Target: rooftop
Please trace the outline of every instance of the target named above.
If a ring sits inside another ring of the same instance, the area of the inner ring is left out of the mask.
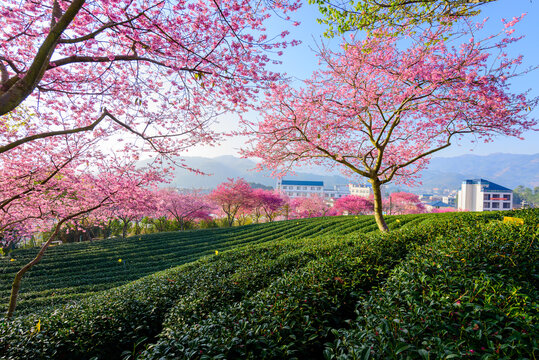
[[[323,181],[309,181],[289,180],[281,180],[281,185],[288,185],[307,186],[319,186],[323,187],[324,185]]]
[[[434,207],[449,207],[451,206],[441,201],[435,201],[437,202],[433,202],[426,205],[428,205]]]
[[[497,192],[501,191],[506,192],[511,192],[512,190],[484,179],[474,179],[470,180],[465,180],[464,179],[463,184],[480,184],[483,190],[488,192],[492,191]]]

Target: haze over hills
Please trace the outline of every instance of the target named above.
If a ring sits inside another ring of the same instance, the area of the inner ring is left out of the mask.
[[[497,153],[485,156],[471,155],[432,159],[428,169],[422,172],[421,177],[422,186],[405,189],[414,192],[429,191],[434,188],[458,189],[463,179],[484,178],[504,186],[511,188],[521,185],[529,187],[539,186],[539,153],[531,155]],[[256,164],[253,160],[237,158],[229,155],[214,158],[196,157],[186,157],[186,163],[190,166],[212,175],[200,175],[181,169],[175,169],[174,174],[174,181],[169,185],[180,188],[187,188],[210,189],[229,178],[235,178],[242,177],[247,181],[275,187],[276,179],[271,177],[268,171],[253,171]],[[285,179],[310,180],[321,180],[328,186],[347,183],[349,181],[335,171],[330,171],[320,168],[298,170],[295,175],[287,175]]]
[[[214,158],[198,157],[185,157],[186,164],[192,167],[200,170],[210,175],[199,175],[183,169],[176,169],[174,172],[174,181],[169,185],[180,188],[187,188],[210,189],[227,180],[227,178],[243,178],[248,182],[263,184],[263,185],[275,187],[277,179],[270,176],[270,171],[255,171],[256,162],[252,160],[239,158],[229,155],[225,155]],[[295,176],[287,175],[286,179],[309,180],[323,180],[327,186],[330,186],[349,182],[345,177],[334,174],[329,174],[323,175],[310,172],[296,172]]]

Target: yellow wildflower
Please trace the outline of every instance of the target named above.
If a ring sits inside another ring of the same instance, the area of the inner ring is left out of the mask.
[[[41,328],[41,323],[39,319],[38,321],[34,328],[32,328],[31,333],[31,334],[35,334],[39,332],[40,332]]]
[[[216,250],[215,251],[215,255],[218,255],[219,252]]]
[[[122,261],[121,257],[118,261],[120,264]]]
[[[512,217],[505,217],[504,215],[503,222],[503,223],[507,223],[519,225],[523,225],[524,224],[524,220],[520,218]]]
[[[11,257],[10,262],[12,262],[16,261],[13,257],[12,259]]]

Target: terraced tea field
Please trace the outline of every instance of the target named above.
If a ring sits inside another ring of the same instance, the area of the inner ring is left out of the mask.
[[[413,359],[430,358],[535,359],[539,350],[537,320],[537,264],[539,225],[539,210],[509,212],[432,214],[388,217],[390,233],[379,233],[371,217],[335,217],[288,221],[234,228],[159,234],[54,247],[23,282],[22,311],[17,311],[13,319],[0,319],[0,359],[64,360],[263,359]],[[2,294],[7,302],[10,280],[16,270],[35,253],[36,249],[12,252],[13,262],[2,258]],[[511,216],[521,220],[511,221],[503,216]]]
[[[32,311],[41,306],[62,304],[69,300],[84,297],[92,293],[115,287],[156,272],[193,261],[207,255],[248,244],[256,244],[284,239],[303,238],[330,234],[336,236],[357,232],[364,233],[376,231],[377,227],[372,216],[341,216],[276,222],[239,227],[163,233],[137,236],[124,239],[116,238],[84,243],[66,244],[49,248],[41,262],[32,268],[23,278],[17,313]],[[14,251],[11,256],[0,258],[0,300],[1,312],[6,310],[12,281],[16,272],[36,254],[37,249],[28,249]],[[390,216],[387,222],[392,226],[401,226],[408,223],[413,224],[424,219],[426,215]]]

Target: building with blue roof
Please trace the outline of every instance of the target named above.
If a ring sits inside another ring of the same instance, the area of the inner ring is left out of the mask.
[[[299,197],[309,197],[315,195],[322,197],[324,196],[324,181],[313,181],[291,180],[283,180],[279,179],[277,183],[276,190],[292,198]]]
[[[513,195],[513,191],[510,189],[484,179],[474,179],[470,180],[464,180],[458,193],[458,209],[466,211],[493,211],[508,210],[512,209]]]
[[[280,181],[281,185],[290,186],[308,186],[323,187],[324,185],[323,181],[309,181],[291,180],[282,180]]]
[[[365,185],[348,184],[346,185],[337,185],[332,188],[325,188],[323,181],[284,180],[283,180],[277,180],[276,190],[292,198],[301,197],[309,197],[315,195],[325,198],[328,202],[349,195],[356,195],[368,197],[372,191],[372,187]]]
[[[433,208],[441,208],[450,207],[450,205],[441,201],[437,201],[429,203],[427,205]]]

